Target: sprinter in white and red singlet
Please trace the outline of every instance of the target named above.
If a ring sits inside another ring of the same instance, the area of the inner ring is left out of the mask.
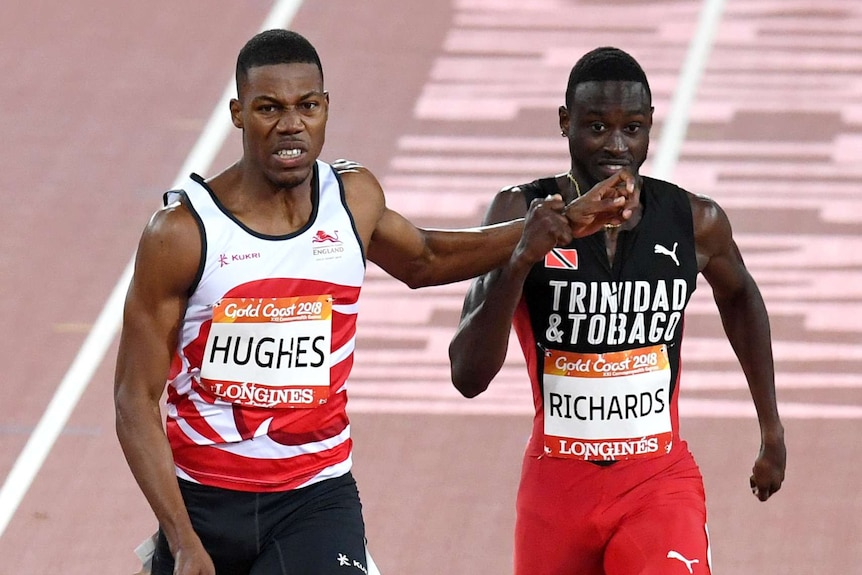
[[[524,228],[523,221],[468,230],[429,230],[418,228],[387,206],[382,189],[372,173],[351,161],[324,162],[319,159],[324,144],[329,100],[317,51],[303,36],[287,30],[267,30],[250,39],[237,58],[237,97],[230,102],[231,121],[243,133],[243,157],[209,180],[195,174],[165,198],[165,207],[154,215],[142,235],[126,303],[114,385],[118,436],[131,470],[160,524],[152,553],[152,575],[271,575],[369,575],[377,572],[366,550],[361,504],[352,472],[352,438],[346,408],[356,340],[356,323],[367,258],[412,288],[460,281],[489,271],[507,261]],[[587,231],[579,221],[618,223],[624,201],[608,186],[592,193],[586,202],[564,214],[561,200],[533,210],[533,217],[553,227],[562,242]],[[162,427],[160,401],[167,381],[166,420]]]

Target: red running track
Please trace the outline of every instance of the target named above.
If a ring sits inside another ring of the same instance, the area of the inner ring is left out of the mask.
[[[715,572],[803,574],[851,570],[862,561],[862,496],[858,491],[862,405],[862,223],[858,160],[862,151],[862,8],[853,0],[727,0],[698,90],[674,178],[690,190],[715,196],[731,215],[737,236],[772,313],[780,399],[788,434],[789,476],[783,490],[767,504],[758,504],[747,490],[747,476],[757,448],[756,420],[706,289],[700,291],[689,315],[683,429],[706,477]],[[180,170],[231,76],[236,50],[260,27],[271,7],[268,2],[207,1],[119,3],[38,1],[9,4],[0,23],[4,152],[0,160],[0,317],[4,317],[0,415],[0,477],[7,477],[133,253],[142,226]],[[325,159],[348,157],[368,165],[384,183],[391,205],[424,226],[474,226],[497,187],[566,169],[566,152],[556,132],[556,114],[568,69],[581,53],[599,44],[616,44],[638,56],[651,78],[659,123],[670,110],[688,47],[695,35],[701,3],[690,0],[654,2],[459,0],[432,7],[419,1],[303,2],[291,26],[311,38],[321,53],[332,103]],[[504,574],[510,570],[514,499],[522,449],[530,427],[530,397],[516,349],[487,396],[469,402],[458,397],[448,382],[445,348],[456,324],[465,284],[412,292],[371,266],[363,302],[357,365],[351,392],[357,468],[374,557],[385,575]],[[131,549],[156,525],[124,462],[114,437],[111,391],[115,346],[111,345],[0,539],[0,573],[132,573],[138,568]],[[240,151],[233,133],[213,161],[212,172],[229,164]],[[661,123],[654,130],[653,160],[661,147]]]

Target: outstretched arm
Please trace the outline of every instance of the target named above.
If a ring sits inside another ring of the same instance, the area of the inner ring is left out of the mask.
[[[523,215],[498,219],[477,228],[453,230],[426,229],[420,228],[386,206],[383,192],[378,182],[368,170],[354,163],[340,161],[333,164],[341,175],[350,209],[367,250],[368,258],[394,277],[413,288],[450,283],[475,277],[498,267],[507,262],[521,237],[524,225]],[[556,203],[544,203],[536,209],[552,211],[564,223],[568,217],[569,234],[579,237],[593,232],[606,222],[618,222],[630,216],[630,210],[625,210],[626,192],[608,184],[599,192],[588,194],[566,208],[559,199]],[[616,177],[616,185],[630,176]]]
[[[699,267],[712,289],[725,332],[745,375],[757,414],[761,433],[761,447],[749,482],[753,492],[763,502],[780,489],[785,473],[786,453],[783,428],[778,413],[774,381],[774,368],[769,320],[764,302],[757,285],[745,266],[738,248],[732,237],[731,227],[727,216],[714,201],[698,196],[691,196]]]
[[[378,224],[368,251],[369,258],[391,275],[413,288],[445,284],[468,279],[497,267],[509,257],[523,230],[523,220],[516,220],[478,228],[455,230],[439,230],[418,228],[396,212],[386,209]],[[562,211],[562,203],[559,204],[557,215]]]
[[[159,404],[178,339],[178,332],[183,318],[188,292],[198,267],[201,245],[196,225],[188,211],[178,205],[163,210],[154,215],[142,236],[137,252],[134,275],[126,298],[123,325],[118,353],[114,391],[117,435],[131,471],[154,512],[166,536],[175,559],[176,573],[184,575],[213,575],[216,570],[193,529],[177,483],[172,455],[162,424]]]

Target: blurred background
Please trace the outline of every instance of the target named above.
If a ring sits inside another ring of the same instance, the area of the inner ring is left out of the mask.
[[[649,75],[656,110],[650,159],[642,171],[716,198],[732,218],[735,236],[771,312],[779,401],[787,433],[788,467],[784,489],[764,505],[751,496],[747,481],[760,441],[743,376],[725,339],[707,286],[702,284],[689,309],[681,401],[682,431],[704,472],[716,574],[852,572],[862,561],[862,497],[859,488],[862,416],[862,8],[858,0],[601,0],[302,1],[157,0],[138,2],[32,0],[6,5],[0,25],[0,135],[0,326],[0,574],[132,574],[139,566],[132,549],[157,526],[125,463],[114,434],[112,383],[124,282],[141,231],[165,192],[191,170],[211,177],[241,155],[240,134],[228,124],[235,55],[247,39],[264,27],[291,27],[311,39],[322,59],[331,105],[324,159],[349,158],[368,166],[384,184],[389,205],[421,226],[475,226],[498,188],[567,170],[569,157],[556,120],[570,68],[583,53],[599,45],[615,45],[635,55]],[[411,291],[370,264],[362,299],[356,365],[350,387],[356,474],[364,504],[370,549],[384,575],[510,574],[515,491],[533,413],[528,381],[514,337],[507,365],[487,393],[473,400],[462,399],[450,385],[446,349],[457,323],[466,283]]]

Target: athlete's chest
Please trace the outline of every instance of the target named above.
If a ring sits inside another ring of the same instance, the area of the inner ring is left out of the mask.
[[[696,286],[697,267],[691,226],[682,218],[647,209],[637,227],[619,233],[613,262],[608,259],[603,233],[575,240],[567,246],[554,249],[532,269],[525,283],[524,295],[538,341],[551,348],[589,350],[604,348],[617,349],[669,343],[678,338],[683,312]]]

